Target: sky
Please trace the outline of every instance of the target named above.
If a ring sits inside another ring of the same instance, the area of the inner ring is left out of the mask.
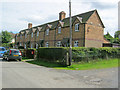
[[[66,17],[70,16],[69,15],[69,0],[1,0],[0,3],[0,27],[1,32],[2,30],[6,30],[10,32],[17,33],[21,30],[28,28],[28,23],[32,23],[34,27],[35,26],[40,25],[49,22],[54,21],[59,19],[59,12],[64,11],[66,12]],[[117,32],[118,28],[118,4],[119,0],[71,0],[72,4],[72,16],[82,13],[97,9],[98,12],[105,26],[104,33],[105,35],[108,31],[113,37],[116,30]]]

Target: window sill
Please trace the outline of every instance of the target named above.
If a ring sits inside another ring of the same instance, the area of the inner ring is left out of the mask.
[[[75,30],[75,32],[79,32],[79,30]]]

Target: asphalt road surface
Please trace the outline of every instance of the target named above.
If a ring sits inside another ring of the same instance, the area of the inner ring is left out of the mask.
[[[0,76],[2,76],[2,82],[0,82],[0,87],[5,88],[118,88],[118,68],[101,69],[99,70],[81,70],[77,71],[73,70],[58,70],[50,68],[48,68],[41,66],[33,65],[28,63],[22,62],[12,61],[10,62],[4,61],[3,62],[1,58],[0,61],[0,70],[2,67],[2,73]],[[1,74],[1,70],[0,72]],[[1,81],[1,77],[0,79]]]

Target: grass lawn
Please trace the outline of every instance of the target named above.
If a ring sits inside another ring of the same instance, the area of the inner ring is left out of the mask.
[[[72,70],[81,70],[96,69],[100,69],[107,68],[118,67],[118,59],[113,59],[105,60],[99,59],[99,60],[88,62],[90,63],[85,62],[79,63],[74,63],[70,66],[64,66],[59,64],[47,62],[42,61],[38,60],[30,61],[26,61],[29,63],[38,65],[42,66],[49,67],[57,69],[61,69]]]
[[[26,57],[22,57],[22,61],[30,60],[32,60]]]

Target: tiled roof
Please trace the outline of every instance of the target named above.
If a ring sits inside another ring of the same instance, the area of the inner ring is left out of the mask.
[[[104,43],[110,43],[110,41],[108,41],[105,37],[104,39]]]
[[[75,21],[77,17],[82,18],[82,23],[86,23],[89,18],[94,12],[95,11],[97,10],[92,10],[94,11],[91,11],[84,13],[73,16],[72,17],[72,22],[74,22]],[[57,26],[59,22],[59,20],[58,20],[51,22],[41,25],[33,27],[31,28],[35,28],[42,27],[41,30],[42,31],[44,31],[47,25],[51,25],[50,28],[50,30],[55,29]],[[63,26],[64,27],[68,27],[69,25],[69,17],[62,20],[63,23],[64,21]],[[27,28],[26,30],[25,28],[25,30],[20,31],[20,32],[28,30]],[[32,31],[30,28],[29,30]]]

